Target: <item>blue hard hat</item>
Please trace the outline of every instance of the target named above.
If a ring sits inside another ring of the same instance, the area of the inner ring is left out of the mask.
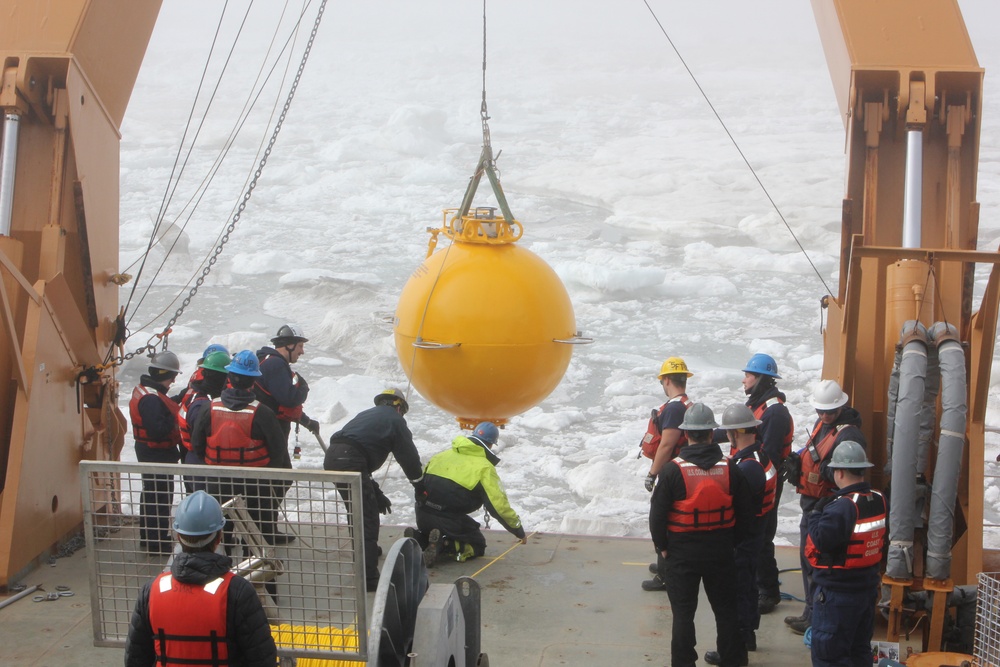
[[[473,431],[472,436],[479,440],[488,447],[495,445],[499,436],[499,429],[494,423],[486,421],[478,424]]]
[[[172,527],[177,533],[188,536],[203,536],[218,532],[222,529],[225,523],[221,507],[218,501],[203,490],[198,490],[184,498],[179,504]]]
[[[258,377],[262,375],[259,369],[259,362],[255,352],[248,350],[244,350],[237,353],[233,358],[232,362],[225,367],[226,371],[239,375]]]
[[[771,356],[762,353],[758,353],[753,355],[747,363],[743,371],[756,374],[770,376],[779,379],[777,364]]]
[[[229,352],[227,348],[220,344],[214,343],[207,346],[201,356],[201,359],[204,360],[208,358],[211,353],[215,352],[223,352],[229,355]]]

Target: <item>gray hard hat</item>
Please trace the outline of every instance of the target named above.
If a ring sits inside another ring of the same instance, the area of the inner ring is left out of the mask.
[[[157,369],[176,373],[180,373],[180,363],[177,355],[170,351],[165,350],[154,355],[149,365],[149,369]]]
[[[868,462],[864,448],[858,442],[845,440],[837,446],[832,455],[828,468],[835,469],[864,469],[873,467],[872,463]]]
[[[721,427],[727,430],[731,430],[743,428],[752,428],[761,424],[761,421],[755,418],[749,407],[741,403],[736,403],[727,407],[723,413],[721,420]]]
[[[706,405],[702,403],[695,403],[687,408],[683,421],[678,427],[681,430],[689,431],[710,430],[717,428],[719,425],[715,420],[713,411]]]

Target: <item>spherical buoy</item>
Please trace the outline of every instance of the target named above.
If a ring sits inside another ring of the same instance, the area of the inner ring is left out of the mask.
[[[432,252],[410,278],[402,292],[396,312],[394,327],[397,355],[409,379],[420,394],[467,426],[486,420],[501,424],[540,402],[558,385],[569,363],[576,332],[575,320],[569,296],[557,275],[539,256],[515,244],[521,233],[520,223],[509,224],[493,215],[493,209],[476,209],[470,216],[447,218],[445,229],[433,230],[432,251],[439,231],[454,241],[449,247]]]

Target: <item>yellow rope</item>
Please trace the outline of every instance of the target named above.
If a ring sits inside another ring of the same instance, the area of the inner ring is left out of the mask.
[[[519,539],[513,545],[500,555],[494,558],[487,564],[471,575],[471,578],[475,578],[498,561],[503,559],[506,555],[523,544]],[[537,534],[537,531],[527,535],[526,539],[532,537]]]

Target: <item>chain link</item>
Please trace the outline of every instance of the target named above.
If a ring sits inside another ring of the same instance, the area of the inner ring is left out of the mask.
[[[241,218],[267,162],[289,110],[314,43],[325,8],[327,0],[321,0],[317,15],[301,60],[282,109],[271,136],[252,178],[232,219],[210,258],[192,287],[160,334],[156,334],[148,340],[146,345],[122,356],[119,364],[147,351],[155,351],[157,346],[151,342],[156,338],[163,342],[163,349],[167,350],[167,338],[173,326],[179,319],[202,285],[214,266]]]

